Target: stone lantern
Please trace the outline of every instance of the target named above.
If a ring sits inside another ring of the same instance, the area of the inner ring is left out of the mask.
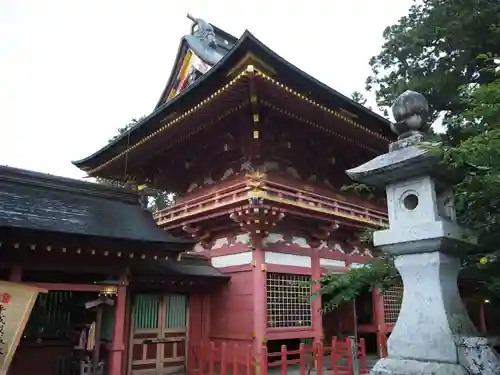
[[[421,94],[411,91],[407,91],[396,99],[392,109],[396,123],[391,125],[392,130],[399,135],[398,140],[389,146],[389,152],[346,172],[353,180],[377,187],[386,189],[390,229],[374,232],[374,245],[384,251],[395,256],[395,265],[402,278],[404,288],[403,301],[398,320],[388,341],[388,357],[378,361],[370,374],[400,375],[405,374],[500,374],[500,358],[484,338],[478,337],[478,333],[467,313],[458,291],[457,280],[461,265],[460,256],[475,250],[476,239],[471,233],[457,224],[450,187],[455,177],[440,165],[438,155],[430,149],[425,133],[429,111],[427,101]]]

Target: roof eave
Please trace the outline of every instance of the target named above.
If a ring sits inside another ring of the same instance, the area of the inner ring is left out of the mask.
[[[161,105],[152,113],[119,137],[114,140],[88,157],[72,162],[75,166],[83,170],[90,168],[89,163],[94,159],[98,157],[108,150],[114,148],[132,133],[145,124],[160,116],[168,109],[180,102],[220,70],[224,68],[225,63],[240,51],[241,48],[252,49],[252,45],[261,51],[254,51],[266,54],[271,58],[291,70],[296,74],[309,81],[331,95],[336,97],[358,109],[361,112],[377,120],[389,129],[390,123],[388,120],[328,86],[295,66],[284,59],[260,41],[250,31],[246,30],[245,31],[231,50],[216,64],[206,73],[185,90],[171,100]]]

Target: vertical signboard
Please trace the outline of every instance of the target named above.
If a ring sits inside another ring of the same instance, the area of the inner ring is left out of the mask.
[[[37,297],[38,293],[45,293],[46,290],[18,283],[0,281],[0,375],[6,375],[11,362]]]

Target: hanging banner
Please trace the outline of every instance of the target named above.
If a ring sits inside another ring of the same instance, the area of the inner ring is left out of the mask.
[[[178,74],[173,84],[167,99],[167,101],[172,99],[185,89],[191,84],[195,82],[197,79],[210,70],[212,66],[208,64],[201,59],[190,49],[186,53]]]
[[[0,375],[6,375],[19,342],[39,292],[40,293],[46,293],[47,291],[42,289],[23,284],[0,281]]]

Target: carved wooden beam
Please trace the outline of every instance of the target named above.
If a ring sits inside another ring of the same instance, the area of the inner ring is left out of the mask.
[[[319,247],[322,241],[327,241],[330,237],[332,233],[340,228],[340,226],[338,222],[335,221],[330,223],[317,225],[316,230],[310,231],[307,237],[306,237],[310,246],[314,248]]]
[[[213,235],[210,231],[205,229],[200,226],[186,225],[185,224],[182,228],[185,232],[189,234],[196,240],[201,243],[201,245],[205,248],[209,248],[213,239]]]
[[[253,233],[267,235],[270,229],[275,226],[284,218],[285,214],[278,208],[265,205],[263,199],[258,197],[251,197],[249,200],[249,205],[235,210],[230,214],[230,218],[234,221],[238,223],[243,230],[251,234]]]

